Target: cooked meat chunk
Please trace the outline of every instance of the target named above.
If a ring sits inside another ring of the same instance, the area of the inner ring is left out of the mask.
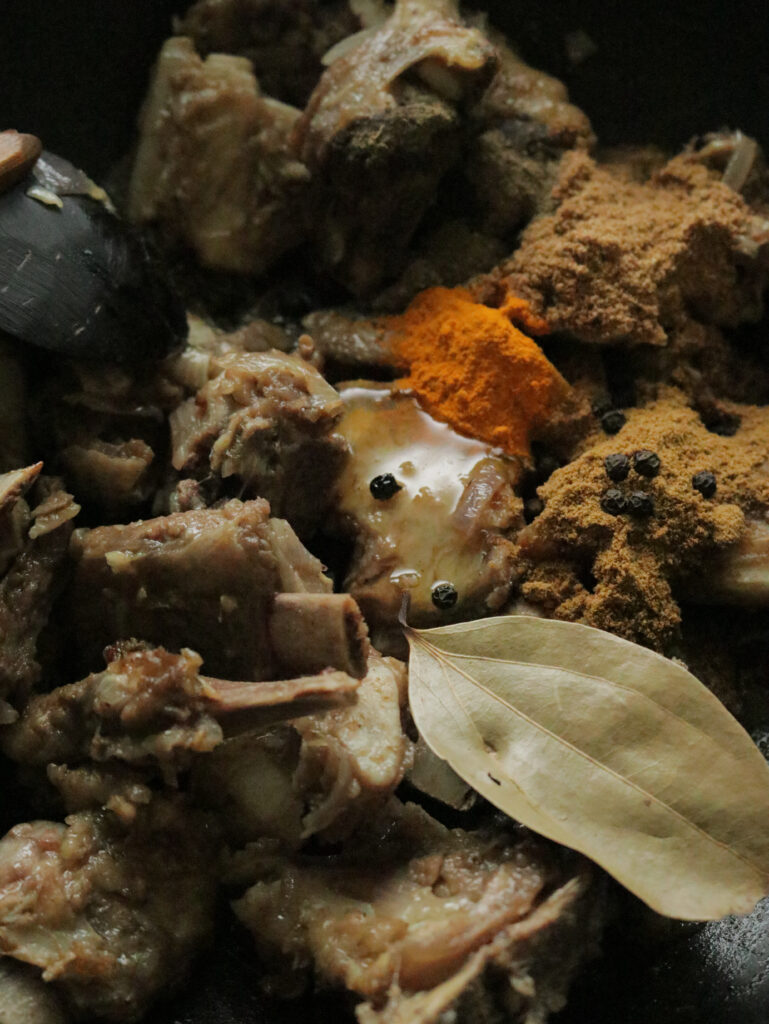
[[[479,133],[469,150],[464,169],[474,191],[474,196],[482,215],[484,228],[497,236],[505,236],[530,219],[547,205],[563,153],[571,148],[587,148],[594,141],[589,120],[580,110],[568,102],[567,90],[560,81],[527,65],[512,51],[499,34],[488,32],[496,46],[499,65],[493,80],[473,113]]]
[[[401,781],[410,756],[410,744],[404,733],[401,721],[401,708],[406,699],[406,672],[403,664],[391,658],[383,658],[375,654],[369,658],[367,673],[361,684],[355,704],[318,716],[310,716],[295,720],[292,725],[302,739],[294,785],[303,795],[305,810],[302,824],[304,836],[321,833],[328,837],[344,835],[378,809]]]
[[[224,744],[195,768],[195,784],[199,799],[222,815],[223,824],[233,842],[240,843],[266,836],[274,837],[293,850],[312,834],[333,840],[350,833],[385,803],[402,778],[410,757],[410,745],[401,725],[401,707],[405,700],[405,668],[400,662],[372,653],[354,704],[324,713],[295,719],[291,725],[245,735]]]
[[[0,475],[0,574],[5,573],[16,556],[20,553],[24,546],[31,519],[29,506],[23,497],[38,477],[43,464],[37,464],[9,471]]]
[[[169,236],[188,245],[205,267],[258,275],[301,240],[303,219],[297,209],[307,182],[307,170],[290,152],[289,135],[300,112],[261,93],[248,59],[213,53],[203,61],[196,53],[191,40],[181,37],[168,40],[162,49],[140,121],[140,139],[129,190],[129,218],[138,223],[158,222]]]
[[[331,46],[357,30],[359,25],[345,0],[335,0],[321,4],[313,0],[216,0],[197,0],[177,25],[177,33],[192,37],[199,51],[204,54],[215,52],[234,53],[249,58],[260,82],[268,94],[300,107],[304,105],[323,69],[320,59]]]
[[[487,125],[515,122],[535,124],[545,129],[547,139],[554,145],[564,149],[590,146],[595,141],[589,119],[581,110],[569,102],[567,89],[559,80],[538,69],[531,68],[510,47],[500,33],[489,29],[487,33],[496,48],[498,65],[495,75],[473,114]]]
[[[13,759],[27,764],[74,763],[89,759],[98,762],[114,759],[138,765],[160,762],[169,774],[189,764],[191,753],[209,751],[223,740],[221,728],[208,707],[206,686],[198,674],[201,658],[187,649],[177,656],[162,649],[139,648],[117,653],[105,670],[76,683],[58,688],[31,700],[20,720],[3,733],[3,750]]]
[[[355,538],[355,549],[344,587],[358,600],[371,630],[374,645],[388,653],[401,653],[403,641],[397,618],[404,591],[410,595],[409,621],[425,626],[482,615],[501,607],[508,595],[512,569],[512,544],[506,535],[522,525],[522,503],[512,490],[521,473],[519,462],[501,457],[485,444],[460,436],[422,411],[414,400],[401,394],[393,397],[387,387],[352,387],[341,390],[347,409],[338,429],[350,445],[352,455],[339,481],[334,526]],[[449,610],[437,608],[432,599],[433,586],[442,582],[449,582],[456,591],[457,601]],[[390,472],[401,487],[386,501],[373,496],[370,482]]]
[[[323,357],[350,368],[389,367],[394,361],[389,335],[382,330],[377,319],[359,315],[351,310],[328,309],[315,311],[303,319],[303,325],[310,334],[314,344]]]
[[[241,494],[267,498],[274,514],[288,519],[300,536],[311,533],[325,515],[331,488],[345,458],[346,445],[334,429],[344,407],[337,393],[309,363],[295,355],[272,351],[223,355],[215,361],[217,374],[171,414],[172,460],[176,471],[208,477],[215,473],[225,479],[236,477],[242,485]]]
[[[693,322],[729,327],[759,319],[762,310],[761,295],[768,275],[759,248],[769,242],[765,219],[754,213],[740,196],[699,163],[686,155],[673,159],[647,182],[628,181],[594,163],[586,154],[576,152],[565,158],[554,196],[558,206],[553,213],[535,220],[525,231],[520,248],[491,275],[496,283],[530,299],[555,331],[564,331],[587,343],[662,346]]]
[[[111,526],[78,532],[73,539],[73,553],[77,563],[70,601],[74,626],[85,659],[91,667],[97,665],[101,649],[117,640],[137,637],[176,650],[195,644],[211,673],[230,679],[257,680],[335,667],[359,675],[365,658],[365,636],[357,607],[348,596],[330,594],[331,582],[322,572],[322,564],[305,550],[286,521],[269,518],[269,505],[261,500],[245,502],[233,500],[218,508],[186,512],[123,526]],[[307,595],[313,613],[327,624],[322,636],[309,633],[301,601],[282,606],[275,596],[287,593]],[[271,614],[280,614],[285,633],[276,643],[271,633]],[[315,648],[305,647],[305,637],[315,636]]]
[[[38,640],[47,623],[50,611],[66,580],[69,542],[72,529],[72,520],[80,510],[71,495],[60,489],[55,478],[46,478],[38,482],[33,493],[39,502],[29,515],[29,526],[23,547],[13,560],[0,584],[0,704],[5,721],[13,719],[6,702],[20,707],[42,675],[38,658]]]
[[[30,701],[19,720],[2,733],[2,749],[11,759],[26,765],[48,766],[48,778],[61,793],[68,811],[76,811],[103,805],[126,820],[133,820],[136,806],[148,802],[150,793],[145,784],[159,769],[165,782],[175,783],[178,770],[189,767],[195,755],[212,751],[228,736],[250,729],[265,728],[282,720],[341,707],[354,700],[360,682],[341,672],[328,671],[315,676],[272,682],[246,683],[212,679],[198,674],[201,659],[188,649],[178,655],[140,645],[126,645],[111,652],[107,669],[72,685],[63,686]]]
[[[300,856],[286,857],[255,847],[253,865],[258,880],[234,906],[239,917],[251,929],[260,955],[272,968],[293,975],[313,969],[320,983],[346,987],[364,1000],[357,1013],[360,1022],[438,1022],[448,1010],[476,1005],[466,1020],[543,1020],[549,1010],[559,1009],[576,966],[593,949],[597,928],[597,894],[585,865],[570,867],[542,843],[499,833],[448,831],[418,806],[393,804],[346,849],[320,863]],[[552,959],[559,963],[557,982],[551,989],[548,977]],[[483,987],[485,980],[507,975],[507,985]],[[248,852],[235,864],[241,872],[247,871]]]
[[[69,1019],[55,992],[40,977],[39,972],[25,965],[6,957],[0,960],[0,1020],[5,1024],[66,1024]]]
[[[0,842],[0,950],[6,955],[43,969],[43,980],[53,984],[80,1018],[136,1022],[154,997],[180,984],[191,957],[207,936],[212,922],[215,885],[215,847],[205,818],[179,801],[157,798],[139,814],[133,827],[127,831],[106,811],[71,815],[65,824],[41,821],[17,825]]]
[[[685,591],[687,599],[698,603],[735,605],[749,607],[769,607],[769,522],[763,519],[748,519],[738,543],[713,560],[706,574],[698,574],[687,581]]]
[[[182,399],[181,387],[162,374],[146,367],[142,372],[106,365],[69,362],[35,395],[33,420],[36,446],[64,477],[68,486],[100,516],[111,519],[132,518],[140,506],[147,503],[158,483],[167,441],[166,413]]]
[[[187,391],[197,391],[222,370],[219,361],[222,357],[254,352],[264,352],[275,349],[285,352],[292,348],[292,339],[282,327],[262,319],[249,320],[234,331],[225,331],[194,314],[188,312],[188,336],[183,349],[170,355],[165,361],[164,370],[171,379]]]
[[[193,791],[196,803],[218,815],[228,841],[237,845],[265,836],[273,838],[290,849],[299,848],[302,838],[302,817],[304,812],[302,794],[292,785],[299,754],[300,741],[297,733],[289,725],[280,725],[268,730],[250,732],[227,741],[208,757],[196,764],[193,771]]]
[[[152,448],[141,439],[134,438],[124,442],[108,442],[95,438],[84,444],[73,443],[62,450],[61,459],[64,472],[81,498],[104,509],[107,515],[113,515],[125,508],[133,508],[146,502],[153,492],[155,480],[151,471],[154,455]]]
[[[294,133],[298,152],[313,174],[313,236],[322,264],[356,294],[367,294],[402,268],[403,255],[414,231],[434,197],[437,184],[458,156],[461,126],[456,104],[489,81],[494,65],[493,50],[479,31],[462,25],[454,0],[398,0],[390,19],[360,38],[358,44],[342,48],[322,76]]]
[[[131,825],[135,820],[139,808],[149,804],[153,795],[151,786],[152,774],[150,770],[122,764],[86,764],[73,767],[66,765],[49,764],[46,769],[47,780],[58,792],[67,814],[90,810],[107,809],[126,825]]]

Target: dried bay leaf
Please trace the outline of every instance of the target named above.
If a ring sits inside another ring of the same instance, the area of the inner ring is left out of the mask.
[[[409,695],[412,715],[423,739],[453,770],[496,806],[534,830],[591,858],[658,913],[687,920],[706,920],[749,911],[769,890],[769,767],[745,731],[708,689],[683,667],[629,641],[586,626],[526,616],[506,616],[423,630],[405,627],[410,646]]]

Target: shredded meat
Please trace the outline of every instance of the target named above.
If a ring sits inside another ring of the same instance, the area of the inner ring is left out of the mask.
[[[154,491],[155,479],[151,470],[154,459],[153,449],[141,439],[135,438],[122,442],[107,442],[95,437],[89,443],[69,445],[60,452],[64,471],[83,500],[90,501],[105,509],[106,515],[113,515],[125,508],[133,508],[146,502]]]
[[[319,716],[297,718],[291,725],[245,735],[224,744],[195,768],[196,792],[205,805],[221,812],[223,824],[234,843],[270,836],[280,839],[288,848],[296,849],[308,837],[315,834],[332,841],[349,834],[385,803],[402,778],[410,760],[410,745],[401,726],[401,707],[405,700],[405,668],[400,662],[372,653],[354,703]]]
[[[251,870],[257,879],[235,906],[236,913],[252,931],[259,954],[273,969],[295,974],[313,970],[322,983],[346,987],[364,1000],[357,1012],[360,1022],[435,1022],[473,995],[478,1013],[471,1020],[497,1019],[492,1011],[506,1009],[506,1020],[536,1020],[562,1005],[565,990],[578,962],[591,952],[597,924],[597,893],[585,865],[574,868],[559,864],[542,842],[512,839],[509,835],[446,830],[418,806],[394,804],[339,854],[318,863],[309,858],[282,856],[259,844],[235,858],[234,871],[241,879]],[[490,974],[507,974],[509,980],[502,993],[492,984],[483,992],[483,974],[488,966]],[[551,988],[546,977],[547,946],[552,959],[560,960],[557,983]],[[545,948],[532,958],[531,941]]]
[[[179,800],[157,798],[141,812],[128,832],[106,811],[70,815],[66,824],[41,821],[17,825],[0,842],[0,949],[6,955],[43,969],[43,980],[53,984],[80,1017],[136,1022],[154,997],[180,984],[190,959],[210,930],[213,913],[215,846],[205,819]]]
[[[346,447],[343,439],[332,431],[342,412],[342,400],[312,365],[295,355],[269,351],[222,355],[212,365],[213,377],[171,414],[172,460],[175,470],[207,477],[217,473],[222,479],[237,478],[242,484],[241,494],[267,498],[274,514],[288,519],[300,535],[310,534],[325,515],[331,487],[345,459]]]
[[[61,367],[61,372],[47,382],[34,399],[33,420],[38,448],[64,478],[68,487],[104,519],[130,518],[148,501],[158,484],[166,447],[166,414],[181,398],[181,388],[167,377],[146,368],[141,372],[109,365],[68,362]]]
[[[159,222],[167,234],[191,247],[202,264],[211,268],[259,274],[302,239],[302,220],[295,209],[307,185],[307,170],[289,151],[289,135],[300,112],[261,93],[248,58],[213,54],[202,61],[189,38],[179,37],[168,40],[162,50],[140,120],[140,139],[130,185],[128,210],[130,218],[137,223]]]
[[[9,713],[8,702],[21,707],[40,679],[42,671],[38,658],[38,640],[47,624],[51,609],[66,580],[68,547],[74,518],[80,509],[69,494],[60,489],[55,478],[46,478],[38,483],[34,492],[40,503],[30,512],[29,525],[23,546],[10,565],[0,584],[0,704],[5,722],[14,717]]]
[[[139,808],[148,805],[153,797],[151,770],[113,762],[109,764],[84,764],[76,766],[49,764],[46,768],[46,775],[50,783],[58,793],[66,813],[105,809],[111,812],[127,827],[135,821]]]
[[[23,496],[38,477],[43,464],[39,463],[20,469],[16,469],[0,475],[0,574],[7,570],[15,557],[22,551],[30,524],[30,509]]]
[[[202,660],[190,650],[175,656],[162,649],[139,648],[118,653],[108,664],[106,670],[33,699],[18,722],[4,732],[2,749],[14,760],[28,764],[73,763],[89,759],[98,762],[114,759],[138,765],[161,761],[170,773],[189,764],[191,753],[209,751],[222,740],[222,730],[207,708],[206,688],[198,673]]]
[[[313,236],[322,263],[356,294],[369,293],[400,270],[404,252],[414,231],[433,198],[437,184],[459,155],[460,119],[455,106],[473,90],[479,90],[488,81],[494,66],[493,50],[479,31],[462,25],[453,0],[399,0],[391,17],[332,58],[295,129],[294,138],[299,154],[313,174]]]
[[[314,0],[227,0],[197,0],[177,25],[178,34],[191,36],[201,53],[222,52],[239,54],[249,59],[262,86],[268,94],[298,106],[303,106],[322,71],[321,57],[329,48],[359,27],[345,0],[333,0],[321,5]]]
[[[244,502],[233,500],[218,508],[186,512],[123,526],[102,527],[77,533],[72,541],[76,564],[70,606],[85,660],[91,668],[98,663],[101,649],[116,640],[137,637],[177,650],[195,644],[211,673],[230,679],[256,680],[335,667],[359,675],[365,656],[365,632],[356,605],[347,596],[330,594],[331,582],[322,572],[322,565],[301,544],[287,522],[269,517],[269,506],[262,500]],[[301,602],[276,602],[276,594],[305,594],[313,611],[327,626],[313,648],[306,646],[300,631],[309,607]],[[272,636],[270,618],[277,614],[286,628]]]

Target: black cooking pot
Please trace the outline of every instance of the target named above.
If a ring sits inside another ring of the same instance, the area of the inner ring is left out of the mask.
[[[651,142],[673,150],[696,134],[724,127],[740,128],[769,147],[769,6],[762,0],[668,0],[664,3],[573,0],[527,3],[500,0],[484,4],[532,63],[552,72],[568,83],[573,100],[588,112],[602,143]],[[67,156],[98,178],[130,147],[135,116],[154,55],[169,29],[171,15],[187,5],[169,0],[3,0],[0,25],[0,125],[38,134],[50,149]],[[698,929],[673,926],[663,940],[649,938],[630,904],[614,924],[603,959],[585,972],[558,1024],[702,1024],[765,1024],[769,1017],[769,904],[763,904],[749,919],[729,920]],[[257,971],[249,941],[223,909],[215,950],[202,958],[188,987],[150,1015],[151,1024],[307,1024],[344,1016],[338,1000],[318,997],[299,1005],[269,1003],[259,994]],[[758,734],[764,726],[760,712],[753,724]]]

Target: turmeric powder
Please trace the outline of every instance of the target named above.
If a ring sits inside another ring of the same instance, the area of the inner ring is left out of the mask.
[[[398,388],[411,391],[431,415],[448,423],[459,432],[494,445],[510,455],[528,456],[531,431],[544,424],[570,388],[534,341],[513,326],[513,319],[532,333],[542,334],[548,329],[545,321],[533,314],[524,300],[512,297],[499,309],[476,303],[466,289],[435,287],[420,293],[402,315],[387,320],[395,358],[410,369],[408,375],[395,383]]]

